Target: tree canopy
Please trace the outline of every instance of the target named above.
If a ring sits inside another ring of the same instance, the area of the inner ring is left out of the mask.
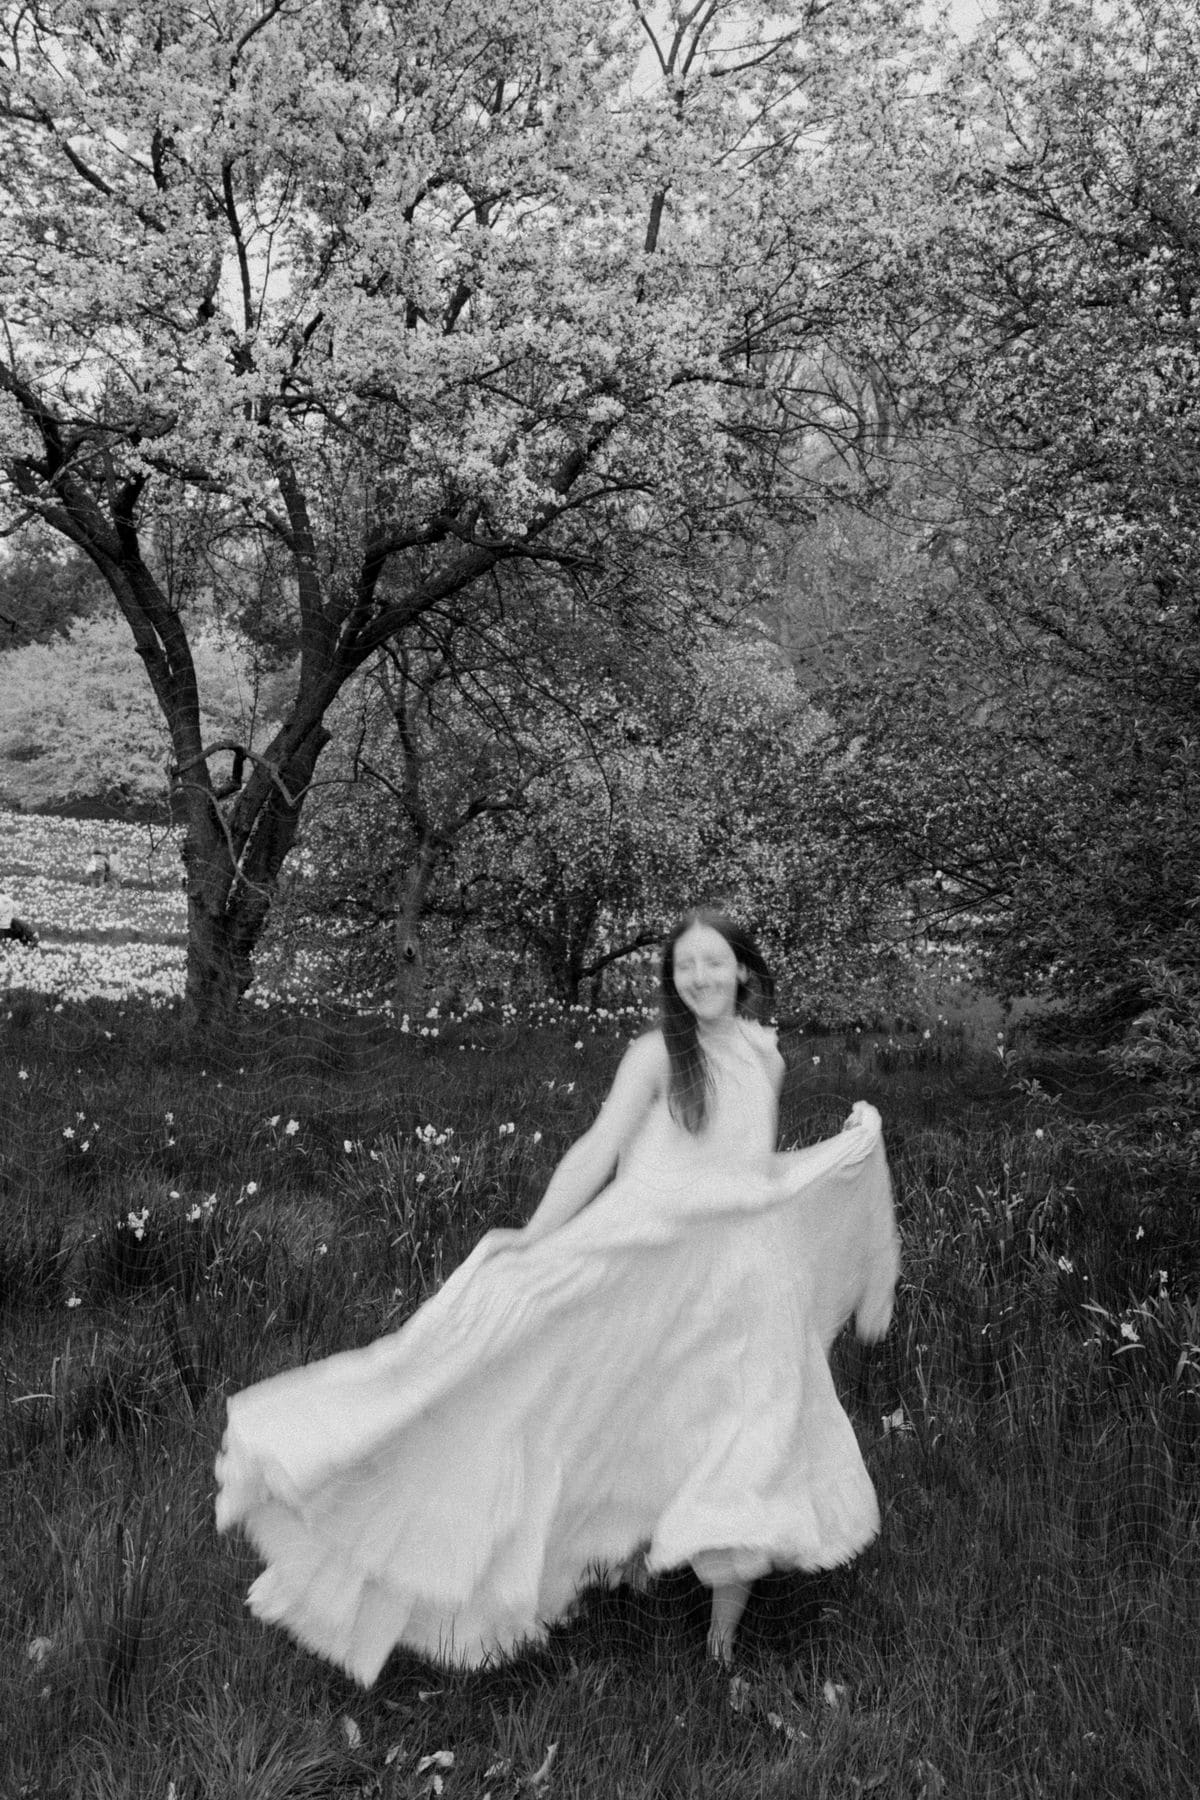
[[[324,716],[343,683],[423,614],[503,606],[508,576],[531,562],[556,573],[569,603],[632,611],[662,594],[698,539],[731,531],[762,507],[796,502],[787,444],[839,425],[840,405],[804,353],[863,333],[846,284],[874,230],[871,146],[912,75],[916,12],[895,0],[775,7],[720,0],[698,8],[591,0],[386,4],[364,0],[223,0],[211,7],[45,0],[4,7],[0,87],[0,440],[7,516],[34,515],[82,549],[108,581],[168,723],[187,837],[192,1012],[225,1009],[240,992],[325,739]],[[214,523],[278,553],[297,652],[295,686],[272,742],[240,763],[236,792],[210,768],[186,607],[178,602],[187,560],[162,561],[164,522],[185,548]]]
[[[751,609],[795,628],[810,702],[837,709],[843,752],[804,799],[828,846],[869,846],[870,881],[923,885],[933,905],[968,915],[996,983],[1134,1015],[1156,996],[1191,992],[1197,956],[1197,336],[1200,26],[1191,6],[1002,0],[962,43],[904,0],[645,7],[632,0],[429,1],[227,0],[205,10],[45,0],[0,8],[0,530],[31,521],[70,542],[108,583],[167,726],[176,805],[186,820],[192,1014],[219,1014],[237,1001],[344,690],[379,658],[452,653],[459,694],[480,675],[479,646],[620,644],[626,667]],[[217,725],[196,646],[215,619],[238,630],[285,689],[265,736]],[[700,810],[687,828],[712,869],[734,836],[775,843],[741,790],[687,787],[702,759],[681,759],[665,777]],[[505,877],[551,852],[496,814]],[[803,874],[781,840],[753,878],[781,897]],[[762,743],[763,799],[786,809],[787,764]],[[503,776],[533,793],[533,725]],[[463,773],[452,749],[425,789],[445,800]],[[623,790],[661,819],[642,764]],[[579,817],[604,813],[582,780]]]
[[[1200,403],[1197,321],[1200,169],[1200,25],[1193,7],[1131,3],[1101,10],[1003,0],[923,101],[903,158],[915,204],[943,222],[937,242],[895,260],[887,305],[915,325],[907,347],[912,426],[896,454],[894,556],[874,570],[879,625],[841,699],[862,778],[854,784],[857,827],[889,852],[895,878],[921,882],[933,910],[967,917],[998,987],[1055,998],[1109,1039],[1151,1004],[1166,975],[1197,968],[1200,633],[1197,497]]]

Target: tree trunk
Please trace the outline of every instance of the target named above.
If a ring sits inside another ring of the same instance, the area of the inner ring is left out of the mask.
[[[422,1002],[425,970],[421,932],[421,922],[429,887],[437,862],[438,846],[433,837],[422,837],[417,846],[416,855],[398,878],[395,929],[394,1009],[397,1022],[414,1011]]]
[[[182,779],[178,787],[185,826],[184,860],[188,903],[188,938],[184,1006],[187,1028],[201,1036],[220,1035],[232,1027],[241,1000],[253,980],[253,955],[266,923],[280,869],[295,840],[305,791],[328,734],[321,727],[310,732],[286,760],[256,769],[227,815],[207,781]]]
[[[581,986],[586,973],[584,950],[592,923],[590,916],[584,922],[569,917],[556,921],[555,929],[540,936],[538,942],[544,965],[552,989],[566,1007],[579,1005]]]

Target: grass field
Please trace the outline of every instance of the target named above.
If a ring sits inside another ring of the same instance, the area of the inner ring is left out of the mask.
[[[227,1057],[198,1063],[162,1012],[96,1001],[59,1010],[35,1000],[14,1006],[0,1037],[0,1267],[4,1472],[0,1566],[0,1793],[34,1800],[283,1800],[283,1796],[860,1796],[1189,1795],[1200,1763],[1198,1451],[1200,1364],[1193,1202],[1081,1140],[1059,1107],[1017,1094],[998,1063],[965,1063],[952,1041],[792,1043],[784,1139],[827,1136],[857,1094],[878,1104],[887,1124],[905,1246],[905,1270],[893,1332],[876,1352],[840,1344],[836,1368],[884,1507],[880,1542],[852,1568],[825,1577],[775,1577],[755,1589],[734,1683],[704,1663],[705,1594],[683,1573],[645,1595],[598,1594],[546,1649],[492,1673],[449,1675],[397,1657],[367,1694],[243,1612],[253,1556],[213,1534],[211,1468],[227,1390],[397,1326],[490,1225],[525,1217],[556,1157],[589,1117],[620,1050],[620,1034],[471,1022],[422,1040],[375,1028],[257,1017]]]
[[[97,963],[74,988],[11,979],[0,1009],[0,1798],[28,1800],[272,1800],[368,1797],[849,1797],[1191,1796],[1200,1764],[1200,1254],[1197,1196],[1167,1157],[1131,1153],[1106,1131],[1125,1097],[1090,1087],[1056,1099],[1014,1085],[1003,1061],[948,1027],[894,1037],[789,1038],[783,1141],[828,1136],[860,1095],[883,1112],[905,1249],[893,1331],[875,1351],[839,1343],[834,1367],[882,1500],[882,1536],[854,1567],[821,1577],[776,1576],[755,1587],[733,1680],[705,1663],[706,1594],[686,1572],[658,1581],[646,1596],[596,1592],[545,1649],[495,1671],[455,1675],[397,1657],[367,1694],[244,1613],[253,1555],[212,1531],[212,1470],[226,1394],[276,1369],[365,1341],[400,1324],[489,1227],[527,1217],[559,1153],[589,1120],[636,1018],[541,1014],[441,1017],[407,1034],[343,1011],[337,1020],[278,1005],[249,1013],[240,1040],[195,1054],[162,995],[137,989],[120,960],[146,895],[169,895],[169,868],[100,923],[65,902],[60,943],[92,929]],[[78,838],[47,829],[22,868],[0,856],[0,887],[42,881],[72,899]],[[152,917],[142,947],[153,962],[173,928]]]

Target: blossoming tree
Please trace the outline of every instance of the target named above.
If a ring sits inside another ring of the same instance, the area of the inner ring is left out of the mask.
[[[943,914],[966,913],[997,988],[1057,1001],[1065,1028],[1114,1042],[1136,1021],[1137,1066],[1149,1066],[1148,1033],[1163,1032],[1163,1061],[1173,1067],[1200,1042],[1196,705],[1200,684],[1200,346],[1197,339],[1200,248],[1200,20],[1192,6],[996,0],[987,21],[913,110],[912,136],[889,178],[926,188],[923,212],[943,225],[916,260],[897,247],[889,272],[888,304],[920,324],[909,369],[914,414],[928,429],[907,447],[916,523],[899,552],[873,571],[877,621],[843,712],[857,752],[856,779],[829,803],[891,860],[895,877],[924,882]]]
[[[4,7],[0,73],[0,455],[6,517],[33,515],[81,548],[107,580],[167,722],[186,837],[189,1011],[197,1021],[227,1016],[252,977],[252,955],[324,744],[329,703],[362,665],[424,613],[502,604],[506,575],[523,562],[544,565],[558,606],[626,606],[699,535],[728,531],[774,491],[782,441],[830,420],[831,402],[787,377],[804,345],[858,329],[838,312],[839,271],[870,233],[867,142],[903,77],[910,41],[903,0],[824,5],[620,0],[412,0],[218,0],[200,10],[176,0],[45,0]],[[201,515],[282,557],[298,655],[291,697],[268,743],[227,747],[217,769],[204,734],[188,614],[155,550],[156,528]]]

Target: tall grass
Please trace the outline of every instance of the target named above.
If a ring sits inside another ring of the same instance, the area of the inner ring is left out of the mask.
[[[620,1051],[614,1034],[465,1024],[427,1038],[262,1018],[225,1054],[194,1055],[162,1014],[96,1006],[16,1009],[0,1038],[0,1449],[0,1795],[42,1800],[284,1800],[284,1796],[766,1796],[1160,1796],[1192,1793],[1200,1755],[1200,1314],[1195,1201],[1074,1126],[1069,1105],[1022,1092],[960,1042],[825,1040],[798,1046],[785,1097],[784,1138],[800,1142],[836,1130],[854,1096],[879,1104],[888,1130],[906,1253],[895,1321],[879,1350],[839,1343],[835,1369],[881,1497],[881,1539],[853,1567],[820,1577],[776,1576],[757,1584],[740,1641],[735,1681],[704,1663],[705,1594],[685,1571],[640,1593],[596,1590],[544,1649],[489,1672],[449,1673],[397,1656],[368,1694],[247,1616],[241,1605],[254,1557],[213,1534],[211,1469],[227,1391],[399,1326],[489,1226],[525,1217],[560,1152],[589,1119]]]

